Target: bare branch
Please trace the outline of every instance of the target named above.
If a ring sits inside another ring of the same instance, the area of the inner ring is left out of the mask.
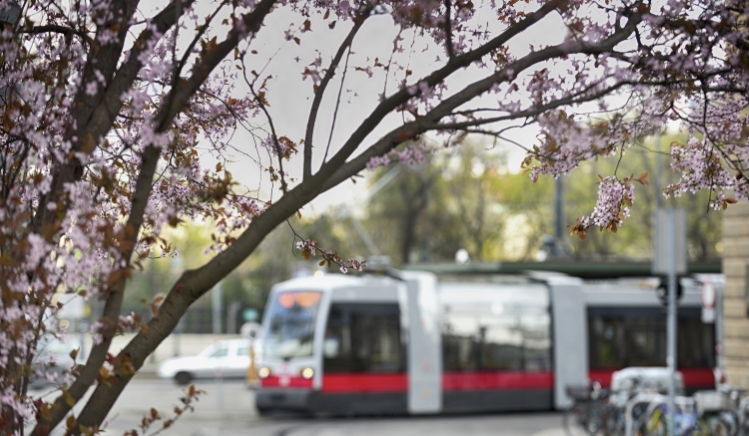
[[[437,85],[456,71],[473,63],[502,45],[534,24],[563,4],[564,0],[554,0],[549,2],[499,35],[480,47],[455,57],[446,64],[421,80],[431,87]],[[412,96],[407,89],[402,89],[391,96],[382,101],[358,127],[331,160],[325,163],[318,173],[323,179],[327,179],[333,173],[338,171],[364,140],[384,118],[402,104],[408,101]],[[336,184],[343,180],[337,178]],[[446,106],[440,105],[444,111]],[[363,164],[360,169],[364,168]]]
[[[304,160],[303,165],[303,180],[307,180],[312,175],[311,167],[314,131],[318,112],[325,92],[330,81],[333,77],[344,54],[350,47],[357,33],[371,13],[371,8],[367,7],[354,21],[354,25],[339,47],[334,57],[331,61],[319,85],[316,90],[311,108],[309,114],[306,130],[303,156]]]
[[[93,40],[88,33],[82,30],[77,30],[70,27],[48,24],[50,25],[45,25],[35,26],[29,29],[23,28],[19,29],[18,33],[25,34],[34,34],[55,33],[62,34],[67,36],[76,35],[88,44],[92,44]]]
[[[390,131],[374,144],[370,146],[354,159],[346,163],[340,162],[338,166],[333,165],[336,159],[341,159],[341,152],[325,165],[335,174],[326,180],[323,190],[329,189],[364,169],[371,158],[382,155],[399,144],[438,126],[439,120],[448,115],[456,108],[489,90],[496,84],[500,83],[509,78],[508,71],[512,71],[513,76],[536,64],[555,58],[566,56],[572,53],[595,54],[610,50],[629,35],[640,21],[639,16],[632,16],[624,28],[597,44],[591,44],[579,42],[574,45],[561,45],[553,46],[531,53],[489,76],[470,84],[446,99],[422,117]],[[359,143],[352,143],[358,133],[355,132],[346,144],[354,149],[358,147]],[[470,52],[465,55],[455,57],[456,60],[474,52]],[[433,76],[429,76],[426,80],[429,84]],[[359,128],[363,129],[367,120]],[[343,159],[348,158],[348,153]],[[522,116],[518,114],[517,119]]]

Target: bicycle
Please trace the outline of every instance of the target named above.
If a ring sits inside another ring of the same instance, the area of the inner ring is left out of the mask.
[[[706,410],[698,407],[699,398],[676,397],[674,420],[674,434],[678,436],[736,436],[739,428],[739,421],[738,416],[734,411],[727,408],[711,408]],[[638,432],[645,436],[664,436],[668,434],[668,404],[663,400],[652,402],[648,408],[647,419],[639,423]]]
[[[663,402],[659,402],[650,406],[647,415],[644,427],[640,427],[641,433],[645,436],[666,436],[669,434],[668,429],[668,404]],[[680,410],[677,406],[674,415],[674,435],[681,436],[708,436],[710,433],[704,433],[702,428],[699,423],[698,415],[695,409],[687,410]]]
[[[586,386],[582,387],[567,387],[567,394],[573,401],[573,406],[567,410],[563,417],[563,425],[567,434],[571,436],[572,432],[570,425],[570,419],[572,414],[577,425],[583,429],[590,436],[608,436],[612,434],[607,430],[608,418],[610,411],[607,399],[609,395],[609,390],[601,389],[600,384],[596,383],[590,387]]]

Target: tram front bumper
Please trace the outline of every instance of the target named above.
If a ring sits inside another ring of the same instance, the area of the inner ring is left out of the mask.
[[[313,391],[309,389],[282,389],[265,388],[256,390],[255,397],[255,403],[256,407],[261,413],[275,410],[282,411],[310,411],[310,401]]]

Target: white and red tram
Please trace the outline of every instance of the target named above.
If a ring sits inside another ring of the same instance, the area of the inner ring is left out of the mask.
[[[327,275],[294,279],[274,286],[264,316],[263,354],[259,371],[261,382],[255,398],[260,414],[280,410],[332,414],[418,414],[561,409],[571,404],[564,387],[594,380],[607,387],[613,371],[629,366],[665,366],[666,334],[664,309],[659,305],[652,280],[610,280],[592,283],[564,275],[526,276],[485,276],[461,281],[439,280],[432,273],[407,271],[381,275]],[[679,310],[679,362],[687,390],[714,388],[715,347],[716,339],[714,325],[701,323],[699,286],[687,279]]]

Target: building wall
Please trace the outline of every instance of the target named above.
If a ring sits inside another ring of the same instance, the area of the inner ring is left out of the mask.
[[[732,385],[749,388],[749,319],[746,315],[745,291],[746,287],[746,270],[749,263],[749,203],[741,202],[731,206],[724,212],[723,239],[723,272],[726,277],[723,305],[724,321],[724,341],[723,345],[724,363],[728,376],[728,382]]]

